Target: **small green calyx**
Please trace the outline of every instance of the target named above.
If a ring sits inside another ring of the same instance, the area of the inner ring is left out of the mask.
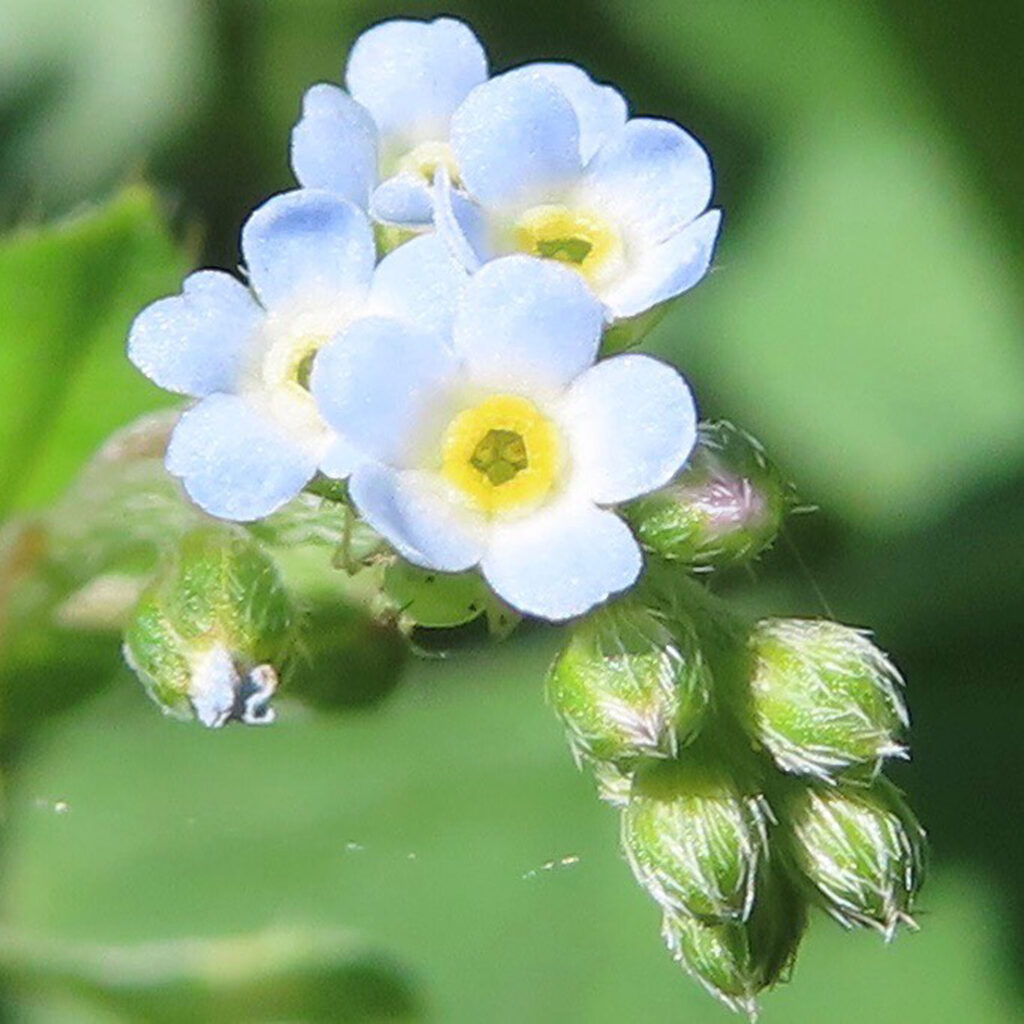
[[[781,871],[767,866],[762,872],[749,918],[744,922],[708,923],[695,918],[670,912],[664,913],[662,934],[666,944],[673,956],[708,991],[732,1010],[747,1013],[753,1020],[757,1014],[757,998],[759,994],[788,978],[807,924],[807,905]]]
[[[504,429],[491,429],[480,441],[474,450],[470,460],[472,466],[484,475],[492,485],[499,486],[510,481],[520,472],[528,467],[529,461],[523,437],[517,432]]]
[[[713,923],[747,920],[752,909],[758,868],[767,856],[767,826],[770,816],[762,796],[742,792],[730,772],[701,757],[671,762],[654,762],[644,765],[634,777],[629,803],[622,813],[622,837],[624,852],[636,878],[663,910]]]
[[[726,421],[700,425],[698,443],[681,473],[670,485],[629,504],[624,510],[642,544],[650,551],[699,571],[721,569],[751,561],[773,544],[788,512],[796,505],[794,492],[754,438]]]
[[[583,264],[593,248],[593,243],[583,238],[567,237],[568,238],[545,239],[538,241],[535,247],[536,255],[547,258],[556,259],[563,262],[579,265]]]
[[[792,841],[788,856],[796,873],[803,879],[813,899],[843,925],[872,927],[890,941],[900,924],[916,927],[911,916],[915,899],[924,881],[926,853],[925,832],[896,788],[882,777],[869,786],[811,784],[790,797],[784,807]]]
[[[233,720],[258,725],[274,720],[270,702],[278,684],[279,667],[288,656],[292,618],[291,607],[275,566],[259,546],[239,531],[226,527],[204,527],[186,534],[161,576],[145,591],[125,632],[124,655],[156,703],[168,714],[181,718],[195,718],[208,727],[219,727]]]
[[[644,606],[640,600],[629,597],[602,608],[581,622],[552,666],[547,683],[548,699],[565,726],[571,747],[578,761],[606,762],[624,766],[642,756],[671,757],[698,734],[710,707],[711,677],[692,630],[684,622],[672,620]]]
[[[906,754],[900,737],[908,722],[899,673],[884,654],[862,632],[827,620],[776,619],[759,622],[749,641],[753,670],[750,693],[754,733],[784,772],[826,779],[855,775],[869,780],[877,774],[885,759]]]

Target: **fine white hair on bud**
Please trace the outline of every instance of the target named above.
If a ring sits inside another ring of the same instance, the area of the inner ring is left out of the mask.
[[[231,722],[268,725],[275,718],[270,702],[277,689],[279,668],[290,655],[293,611],[275,565],[257,544],[232,527],[208,527],[187,534],[157,580],[144,592],[126,629],[123,648],[125,658],[157,705],[167,714],[217,728]]]
[[[673,622],[629,597],[592,613],[575,628],[568,644],[555,660],[548,677],[548,699],[564,725],[576,761],[626,762],[643,756],[672,757],[698,733],[710,705],[711,676],[692,629],[682,622]]]
[[[796,506],[795,490],[771,461],[756,439],[727,421],[700,424],[697,444],[685,467],[669,485],[629,504],[624,512],[645,549],[702,573],[750,562],[773,544],[788,512]]]
[[[926,853],[926,834],[896,788],[884,778],[879,778],[869,787],[810,784],[785,802],[785,816],[792,838],[789,856],[818,903],[836,920],[847,927],[866,926],[879,931],[889,942],[900,924],[916,928],[911,914],[916,896],[924,880]]]
[[[902,694],[903,680],[887,656],[872,643],[865,632],[826,620],[770,619],[759,622],[749,638],[752,666],[750,697],[754,733],[783,771],[829,781],[845,773],[858,773],[870,779],[878,774],[885,759],[907,756],[901,736],[909,721]]]
[[[634,779],[629,801],[622,814],[621,833],[624,853],[637,880],[663,909],[713,922],[746,920],[753,906],[757,871],[768,854],[767,827],[772,815],[762,795],[744,792],[732,774],[702,758],[669,762],[647,762],[639,768]]]
[[[668,910],[663,915],[662,936],[671,954],[703,988],[732,1010],[745,1013],[754,1021],[758,1013],[757,997],[760,993],[789,978],[807,923],[807,904],[779,868],[766,865],[759,878],[754,903],[749,919],[743,922],[710,923]]]

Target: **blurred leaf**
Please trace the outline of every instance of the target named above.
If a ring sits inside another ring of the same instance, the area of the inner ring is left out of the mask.
[[[178,289],[187,262],[168,236],[154,196],[143,187],[131,187],[107,205],[57,225],[18,232],[0,241],[0,388],[0,511],[53,497],[109,432],[143,411],[171,401],[127,362],[123,348],[132,318],[150,300]]]
[[[91,0],[87,5],[68,0],[4,0],[0,33],[0,116],[5,115],[12,128],[0,150],[0,215],[18,211],[17,198],[27,195],[32,205],[48,210],[66,210],[93,192],[123,179],[125,167],[140,164],[149,150],[179,128],[209,88],[204,5],[171,0]]]
[[[185,939],[128,946],[74,945],[0,931],[0,968],[8,978],[37,992],[53,990],[75,994],[108,1009],[125,1014],[125,1019],[152,1024],[201,1021],[235,1024],[291,1020],[314,1022],[387,1022],[393,1024],[421,1019],[418,1000],[398,968],[349,932],[276,928],[255,933],[214,939]]]
[[[622,19],[623,37],[664,67],[679,68],[760,138],[766,167],[745,205],[728,210],[715,273],[671,312],[656,336],[698,381],[698,395],[760,434],[807,495],[859,523],[900,529],[944,513],[960,492],[1003,473],[1007,462],[1024,458],[1024,292],[1007,235],[970,191],[968,167],[883,32],[884,24],[871,8],[832,2],[766,6],[734,0],[683,5],[657,0]],[[726,182],[740,170],[717,158],[718,174]]]

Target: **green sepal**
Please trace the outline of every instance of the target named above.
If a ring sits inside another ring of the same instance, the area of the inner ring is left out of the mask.
[[[156,703],[167,713],[182,718],[198,717],[206,725],[220,725],[232,719],[270,720],[264,698],[268,682],[271,693],[291,651],[293,610],[275,564],[260,546],[242,530],[224,525],[199,527],[184,536],[158,578],[144,591],[125,633],[124,655]]]
[[[698,734],[710,707],[712,681],[693,630],[682,620],[672,620],[645,606],[641,597],[629,596],[602,607],[582,620],[573,630],[569,640],[548,671],[547,698],[564,725],[576,759],[626,764],[642,756],[672,757]]]
[[[767,827],[771,816],[763,796],[740,779],[708,751],[696,757],[690,749],[677,761],[647,761],[635,773],[629,802],[622,814],[622,846],[637,880],[664,910],[695,917],[708,922],[746,921],[752,909],[758,869],[767,855]]]
[[[707,923],[696,918],[671,912],[664,914],[662,935],[671,953],[703,987],[732,1010],[747,1013],[753,1020],[757,1014],[757,998],[760,993],[789,978],[807,923],[807,904],[780,869],[767,865],[758,880],[750,916],[745,922]]]
[[[755,559],[773,544],[788,513],[797,504],[794,490],[753,437],[726,421],[700,424],[696,447],[679,475],[669,485],[626,505],[623,511],[642,545],[649,551],[698,571],[726,568]]]
[[[881,776],[871,786],[812,784],[794,790],[780,806],[782,822],[789,829],[789,841],[783,849],[796,875],[802,879],[809,894],[827,913],[846,927],[861,926],[876,929],[889,941],[901,923],[916,928],[911,914],[925,877],[927,846],[925,832],[897,788]]]
[[[638,346],[650,332],[660,323],[681,297],[677,297],[632,317],[616,321],[605,331],[601,342],[600,357],[604,358],[618,354]]]
[[[860,631],[826,620],[770,619],[759,622],[750,636],[751,671],[750,706],[752,732],[784,772],[826,779],[855,777],[868,782],[878,772],[886,758],[906,756],[901,737],[908,723],[900,675],[885,655]]]

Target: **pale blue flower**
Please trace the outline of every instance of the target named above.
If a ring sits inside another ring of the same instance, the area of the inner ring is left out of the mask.
[[[554,79],[527,66],[492,79],[474,89],[453,115],[449,141],[459,176],[458,189],[441,173],[435,195],[437,229],[470,269],[503,254],[521,252],[562,261],[578,271],[605,306],[610,321],[636,316],[684,292],[703,277],[709,266],[720,224],[720,210],[708,210],[713,185],[710,161],[702,146],[678,125],[664,120],[641,118],[620,121],[588,111],[570,93],[570,79]]]
[[[127,352],[134,364],[161,387],[200,400],[180,418],[167,452],[167,469],[180,478],[192,499],[207,512],[226,519],[253,520],[267,515],[298,494],[319,469],[336,478],[349,474],[355,457],[352,447],[323,421],[307,388],[311,365],[320,346],[357,318],[388,315],[425,332],[446,336],[465,275],[435,236],[416,239],[388,256],[375,268],[376,254],[372,228],[365,214],[354,205],[328,192],[300,190],[275,196],[251,214],[242,231],[241,245],[249,287],[227,273],[205,269],[186,278],[181,295],[159,300],[142,311],[132,325]]]
[[[319,353],[310,386],[323,418],[363,454],[349,480],[350,495],[362,517],[412,563],[440,571],[461,571],[477,565],[496,593],[522,612],[558,621],[577,615],[636,581],[642,565],[641,551],[626,525],[609,507],[665,485],[681,467],[696,441],[696,410],[688,387],[674,368],[649,356],[627,355],[596,362],[603,325],[603,309],[576,273],[553,262],[514,255],[488,264],[469,281],[456,311],[450,338],[387,319],[353,322]]]
[[[332,84],[318,84],[309,89],[303,100],[302,116],[292,133],[291,156],[296,178],[305,187],[330,190],[368,209],[377,221],[416,230],[430,229],[433,215],[432,182],[442,166],[456,184],[460,174],[450,146],[450,125],[455,111],[474,88],[488,79],[488,60],[481,45],[468,25],[448,17],[431,21],[397,20],[381,23],[361,35],[352,49],[345,75],[346,91]],[[580,69],[568,64],[540,63],[527,66],[530,72],[557,84],[574,106],[579,118],[581,159],[588,159],[606,134],[621,127],[626,118],[626,103],[613,88],[597,85]]]

